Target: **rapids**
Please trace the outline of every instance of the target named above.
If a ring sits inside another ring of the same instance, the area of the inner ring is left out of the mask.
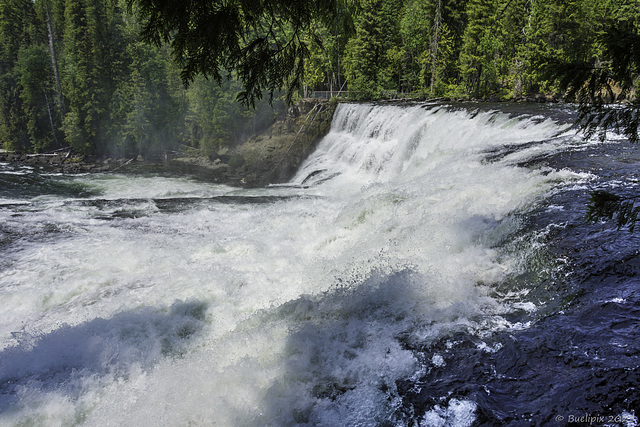
[[[540,425],[586,415],[609,417],[619,425],[637,425],[639,345],[633,337],[640,330],[638,237],[582,220],[590,188],[611,186],[628,192],[637,186],[638,149],[622,139],[586,140],[571,127],[574,112],[562,106],[394,105],[340,104],[330,131],[289,184],[247,190],[210,182],[205,177],[141,171],[65,176],[42,169],[5,163],[0,168],[0,425],[180,426],[391,425],[407,426]]]

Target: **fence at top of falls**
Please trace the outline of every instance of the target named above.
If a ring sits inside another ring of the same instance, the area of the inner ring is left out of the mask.
[[[355,99],[360,98],[363,93],[362,91],[351,91],[336,90],[332,91],[306,91],[304,98],[325,99],[329,99],[334,97],[338,98]],[[399,99],[414,98],[422,96],[424,95],[420,93],[415,93],[391,91],[384,91],[376,95],[383,99]]]

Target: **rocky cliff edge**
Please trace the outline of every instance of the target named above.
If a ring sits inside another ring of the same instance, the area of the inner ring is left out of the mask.
[[[294,175],[300,165],[316,147],[317,143],[329,132],[334,111],[338,103],[334,101],[311,99],[304,99],[289,108],[286,114],[265,130],[253,136],[236,148],[222,151],[209,157],[198,157],[188,156],[172,159],[170,163],[190,167],[203,168],[217,181],[250,187],[259,187],[274,183],[286,182]]]

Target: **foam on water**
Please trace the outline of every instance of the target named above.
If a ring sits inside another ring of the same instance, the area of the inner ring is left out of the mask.
[[[566,129],[549,120],[460,110],[340,105],[331,130],[289,185],[259,190],[240,190],[183,178],[140,177],[117,174],[75,177],[75,184],[90,190],[86,195],[47,195],[30,198],[27,208],[0,209],[0,215],[15,235],[3,257],[0,290],[3,313],[0,319],[0,423],[52,425],[374,425],[387,421],[405,423],[395,412],[400,403],[396,381],[413,378],[444,361],[435,357],[425,360],[413,351],[460,329],[480,336],[515,327],[503,315],[511,310],[536,310],[532,302],[497,298],[490,288],[518,271],[526,254],[506,252],[502,246],[520,229],[519,216],[555,188],[589,179],[569,171],[523,168],[518,163],[553,149],[573,138]],[[476,404],[468,399],[450,399],[416,420],[422,425],[471,425]],[[268,203],[215,202],[218,196],[244,197],[260,195],[293,196]],[[181,198],[174,210],[158,209],[158,199]],[[508,146],[511,154],[487,162],[487,155]],[[31,229],[40,230],[38,237],[28,237]]]

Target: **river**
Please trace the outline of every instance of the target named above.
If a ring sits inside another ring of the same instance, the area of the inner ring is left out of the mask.
[[[289,183],[251,190],[226,186],[196,175],[176,174],[160,166],[99,174],[63,175],[42,168],[0,163],[0,425],[178,426],[386,426],[557,425],[582,421],[602,425],[638,425],[640,370],[640,276],[639,237],[606,223],[588,224],[583,220],[591,188],[607,188],[623,193],[637,191],[640,148],[613,134],[606,141],[586,140],[572,127],[574,111],[563,105],[413,104],[409,105],[342,104],[337,108],[330,132]]]

